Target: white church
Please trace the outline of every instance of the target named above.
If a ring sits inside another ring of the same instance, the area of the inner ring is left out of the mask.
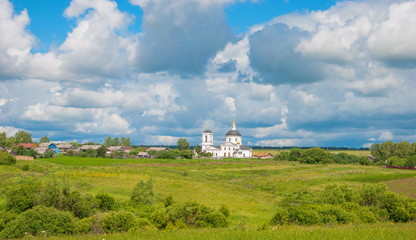
[[[214,146],[214,139],[213,132],[207,129],[202,134],[202,151],[207,153],[211,153],[213,157],[223,157],[246,158],[252,158],[252,148],[248,147],[249,146],[242,145],[242,136],[236,128],[236,124],[233,120],[231,130],[228,131],[225,136],[225,142],[219,146]]]

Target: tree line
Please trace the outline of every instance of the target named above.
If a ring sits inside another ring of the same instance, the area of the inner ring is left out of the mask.
[[[411,168],[416,166],[416,143],[410,143],[406,141],[395,143],[392,141],[387,141],[389,142],[384,142],[380,144],[373,144],[370,149],[372,155],[376,156],[375,162],[382,164],[386,164],[392,166],[405,167],[409,167]]]

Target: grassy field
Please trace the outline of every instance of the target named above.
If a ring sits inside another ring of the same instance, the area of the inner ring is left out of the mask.
[[[370,151],[368,150],[329,150],[330,153],[334,153],[334,154],[343,152],[351,155],[362,156],[366,156],[370,154]],[[278,154],[281,151],[288,151],[290,150],[282,149],[253,149],[253,151],[254,153],[259,152],[270,153],[274,156]]]
[[[132,159],[128,160],[96,158],[59,157],[52,159],[25,161],[20,161],[14,166],[0,166],[0,188],[16,183],[21,176],[30,176],[35,178],[65,181],[80,192],[94,194],[107,192],[120,201],[127,201],[136,182],[154,177],[155,183],[155,192],[160,197],[171,195],[176,202],[195,201],[217,209],[224,203],[231,211],[229,230],[183,230],[172,233],[168,231],[142,233],[138,235],[128,233],[124,235],[111,235],[111,239],[186,239],[190,236],[195,236],[199,239],[295,239],[303,238],[313,239],[414,239],[416,235],[416,223],[406,224],[375,224],[370,227],[359,225],[307,227],[295,227],[272,229],[265,231],[255,231],[261,226],[269,221],[281,204],[295,201],[300,195],[304,200],[312,193],[321,189],[326,185],[333,183],[346,184],[353,187],[372,183],[385,182],[394,191],[414,197],[414,188],[406,188],[406,185],[415,184],[416,170],[385,169],[378,166],[344,165],[310,165],[293,162],[279,162],[271,160],[236,159],[232,160],[182,160]],[[106,238],[101,236],[65,237],[65,239],[101,239]],[[31,167],[29,171],[20,170],[25,163]],[[4,205],[5,201],[0,191],[0,205]],[[331,238],[323,238],[322,234],[332,236]]]
[[[56,240],[101,240],[105,239],[110,240],[144,239],[149,240],[157,240],[161,239],[174,240],[186,240],[190,239],[209,240],[222,240],[226,239],[247,240],[297,240],[301,239],[316,240],[397,240],[414,240],[416,236],[416,223],[399,224],[383,223],[381,224],[347,225],[308,227],[299,227],[295,226],[287,227],[282,227],[260,231],[256,230],[217,229],[186,230],[164,231],[151,231],[131,233],[103,235],[100,236],[88,235],[64,237],[53,237],[47,239]]]

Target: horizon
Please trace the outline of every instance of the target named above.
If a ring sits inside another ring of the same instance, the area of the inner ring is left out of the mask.
[[[416,109],[413,104],[416,94],[416,30],[416,1],[404,0],[353,0],[349,1],[263,0],[256,1],[224,0],[209,1],[205,0],[68,0],[62,1],[0,0],[0,131],[10,136],[20,130],[28,131],[35,140],[45,136],[57,141],[103,142],[106,137],[130,137],[132,145],[175,145],[178,138],[185,138],[194,146],[200,143],[202,131],[208,126],[214,133],[214,139],[217,143],[231,127],[231,122],[234,118],[243,137],[243,144],[249,146],[285,147],[328,146],[359,149],[387,141],[416,141]]]

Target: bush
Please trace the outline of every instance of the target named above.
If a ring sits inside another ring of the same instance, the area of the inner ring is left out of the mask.
[[[0,237],[7,238],[17,238],[24,237],[25,233],[33,235],[45,234],[46,235],[69,234],[73,234],[79,224],[79,221],[73,217],[71,213],[67,212],[63,212],[51,207],[37,206],[32,209],[28,210],[20,215],[15,219],[7,224],[2,232],[1,231]]]
[[[103,211],[107,211],[114,210],[115,208],[116,203],[114,198],[108,194],[104,193],[102,193],[97,195],[96,195],[95,199],[96,198],[98,202],[98,208]]]
[[[150,178],[147,182],[141,181],[137,183],[132,192],[131,199],[132,203],[140,205],[144,204],[145,205],[149,205],[154,203],[155,198],[153,190],[153,186],[154,180]]]
[[[4,151],[0,151],[0,165],[11,165],[16,164],[16,158],[10,154]]]
[[[103,228],[107,233],[124,232],[129,230],[138,225],[137,219],[133,214],[129,212],[122,211],[120,212],[112,212],[108,214],[104,217],[103,224]]]
[[[36,195],[39,189],[38,183],[32,179],[23,179],[20,183],[15,186],[10,186],[8,190],[5,195],[6,197],[6,210],[15,210],[19,212],[22,212],[33,207],[35,204]]]
[[[349,202],[353,201],[354,195],[353,191],[351,189],[344,185],[339,185],[333,184],[335,185],[327,185],[323,191],[322,190],[321,196],[318,201],[334,205],[337,204],[341,204],[345,202]]]
[[[314,164],[324,163],[324,164],[333,162],[332,161],[332,159],[330,157],[330,153],[320,148],[309,148],[311,149],[304,150],[302,154],[302,157],[299,159],[301,163]]]
[[[226,227],[228,224],[226,217],[222,214],[206,206],[193,202],[185,202],[187,203],[176,204],[172,205],[166,209],[166,213],[168,217],[170,223],[175,226],[185,226],[201,228],[204,227],[212,227],[217,228],[222,227]]]
[[[0,211],[0,232],[2,231],[9,222],[15,219],[18,215],[16,212],[12,211]]]
[[[25,171],[29,171],[30,170],[30,166],[27,164],[26,164],[22,166],[22,170]]]
[[[340,164],[344,164],[359,163],[361,159],[358,156],[350,155],[346,153],[339,153],[337,154],[331,154],[331,158],[334,163]]]

